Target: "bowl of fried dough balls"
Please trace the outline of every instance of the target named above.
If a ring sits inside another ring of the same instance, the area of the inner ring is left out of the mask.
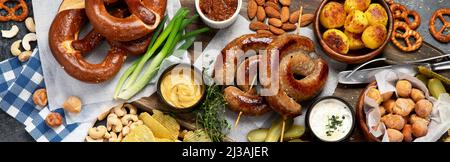
[[[365,62],[375,57],[382,52],[389,41],[393,28],[393,18],[388,5],[384,0],[323,0],[316,12],[314,26],[315,33],[324,52],[332,58],[341,62],[349,64],[357,64]]]
[[[363,134],[368,141],[377,142],[381,142],[383,135],[379,138],[375,137],[369,130],[366,119],[366,115],[364,110],[365,100],[366,96],[374,100],[378,106],[373,108],[378,108],[381,116],[380,124],[383,123],[386,128],[386,132],[390,142],[411,142],[415,139],[427,135],[428,131],[428,126],[430,122],[430,118],[433,108],[433,102],[427,99],[424,91],[417,87],[414,87],[410,81],[406,80],[398,80],[395,85],[396,92],[389,92],[382,94],[380,92],[377,88],[376,82],[371,83],[361,94],[357,106],[357,119]]]

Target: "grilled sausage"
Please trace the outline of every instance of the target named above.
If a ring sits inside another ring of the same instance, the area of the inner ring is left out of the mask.
[[[237,112],[241,112],[245,115],[257,116],[260,115],[264,114],[270,111],[271,110],[268,105],[264,103],[263,97],[257,95],[253,95],[249,93],[244,92],[238,88],[233,86],[230,86],[224,89],[224,97],[227,102],[228,105],[227,105],[230,110]]]

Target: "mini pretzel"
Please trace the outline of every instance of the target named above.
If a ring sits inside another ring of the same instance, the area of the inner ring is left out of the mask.
[[[417,32],[409,28],[409,26],[404,22],[395,22],[394,24],[394,28],[393,30],[394,32],[391,37],[391,40],[395,46],[396,46],[401,50],[405,52],[408,52],[416,50],[422,46],[423,40],[422,36]],[[406,46],[404,46],[396,39],[398,38],[402,38],[405,42]],[[409,39],[411,36],[415,38],[415,43],[413,44],[412,45]],[[404,33],[399,33],[398,34],[397,29],[401,29],[404,30]]]
[[[420,16],[417,12],[413,10],[409,10],[404,6],[400,4],[396,3],[393,3],[390,7],[391,10],[393,14],[393,16],[395,20],[399,20],[404,22],[408,25],[410,29],[414,30],[418,28],[421,22],[421,20]],[[412,22],[410,21],[409,16],[413,16],[414,17],[414,21]]]
[[[429,26],[429,29],[434,38],[435,38],[439,41],[446,43],[446,42],[450,42],[450,33],[449,33],[445,35],[444,34],[443,32],[447,29],[449,29],[450,31],[450,22],[445,20],[444,15],[450,15],[450,8],[443,8],[434,12],[434,13],[431,18]],[[435,23],[436,18],[439,18],[441,21],[443,25],[439,31],[436,30]]]
[[[27,17],[29,13],[27,3],[24,1],[26,0],[0,0],[0,10],[4,10],[8,13],[5,15],[1,15],[0,13],[0,22],[5,21],[22,21]],[[16,6],[9,8],[5,3],[9,1],[19,2],[15,5]],[[22,9],[22,12],[18,15],[16,15],[16,12],[20,9]]]

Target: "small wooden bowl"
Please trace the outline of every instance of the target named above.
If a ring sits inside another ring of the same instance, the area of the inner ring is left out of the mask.
[[[382,53],[382,52],[386,46],[390,39],[393,29],[394,20],[390,9],[387,3],[383,0],[372,0],[372,3],[378,3],[383,6],[386,11],[388,15],[387,36],[385,40],[381,46],[377,49],[373,50],[366,48],[359,50],[351,50],[346,54],[341,54],[335,51],[329,47],[323,39],[322,36],[327,29],[320,24],[319,16],[322,9],[327,3],[331,1],[335,1],[343,4],[345,0],[323,0],[319,7],[316,11],[314,21],[314,27],[315,33],[322,48],[324,52],[332,58],[341,62],[349,64],[357,64],[365,62],[373,58]]]
[[[375,86],[377,85],[375,81],[371,83],[361,92],[361,93],[357,102],[356,109],[356,118],[359,125],[361,131],[366,140],[372,142],[380,142],[382,141],[378,138],[372,135],[369,131],[369,129],[366,122],[366,115],[364,111],[364,100],[366,92],[369,88],[370,87]]]

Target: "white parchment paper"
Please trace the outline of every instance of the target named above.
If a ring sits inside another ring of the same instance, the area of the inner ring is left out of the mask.
[[[414,142],[433,142],[438,140],[450,127],[450,98],[448,94],[442,94],[439,98],[439,100],[434,99],[436,98],[431,97],[426,85],[416,78],[410,75],[395,71],[391,70],[383,70],[375,75],[377,83],[377,87],[382,95],[387,92],[394,92],[397,96],[395,85],[398,80],[406,80],[410,81],[413,87],[419,89],[423,91],[427,99],[433,103],[433,108],[432,112],[430,116],[431,121],[428,127],[428,132],[426,136],[414,139]],[[389,142],[389,137],[385,134],[386,128],[384,124],[380,121],[381,117],[378,107],[380,106],[373,100],[365,95],[365,103],[364,110],[366,115],[367,123],[369,130],[375,137],[379,137],[383,136],[382,139],[383,142]]]

